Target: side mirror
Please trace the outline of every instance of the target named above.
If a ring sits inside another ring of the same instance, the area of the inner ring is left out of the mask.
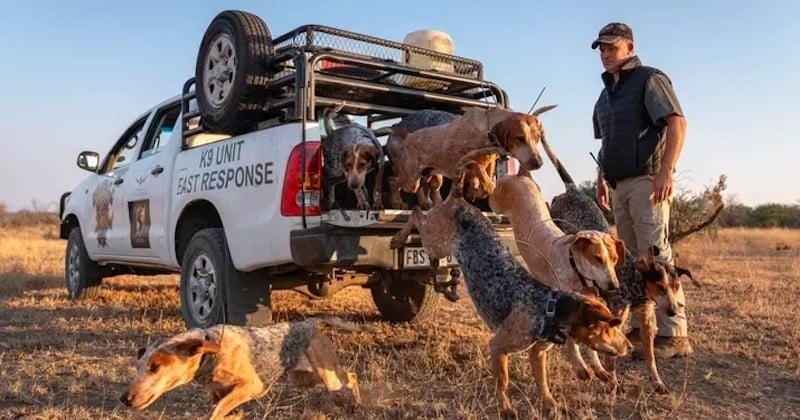
[[[82,169],[92,172],[96,172],[100,161],[98,153],[89,151],[84,151],[79,154],[77,161],[77,166]]]

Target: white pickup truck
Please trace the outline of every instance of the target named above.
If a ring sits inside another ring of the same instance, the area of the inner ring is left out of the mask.
[[[406,44],[317,25],[301,26],[273,40],[263,20],[244,11],[223,11],[211,22],[200,46],[194,76],[185,83],[182,93],[157,105],[135,118],[102,160],[97,152],[85,151],[79,154],[76,165],[92,174],[60,198],[61,238],[68,240],[65,258],[65,279],[70,299],[84,298],[86,290],[101,285],[102,279],[121,274],[179,273],[182,315],[188,327],[202,327],[222,322],[253,325],[271,321],[271,290],[295,290],[313,298],[327,298],[348,285],[370,287],[375,305],[384,319],[400,322],[416,321],[432,314],[442,293],[450,298],[459,273],[452,257],[433,267],[414,234],[403,249],[391,249],[388,242],[411,213],[404,209],[357,210],[345,187],[336,191],[344,197],[341,209],[323,209],[321,177],[325,168],[320,147],[325,138],[320,122],[323,109],[344,105],[343,111],[370,127],[393,122],[418,109],[438,109],[459,113],[463,106],[507,107],[506,92],[484,78],[480,62]],[[493,219],[507,247],[517,252],[510,226],[503,218],[491,213],[485,201],[475,203]],[[512,170],[513,160],[498,163],[499,170]],[[413,194],[403,195],[409,207],[415,204]],[[437,63],[436,69],[413,63]]]

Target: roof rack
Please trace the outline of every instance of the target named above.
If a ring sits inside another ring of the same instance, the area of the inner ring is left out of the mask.
[[[272,75],[266,83],[269,100],[263,104],[264,120],[277,119],[282,122],[294,120],[313,120],[317,118],[319,108],[344,105],[342,112],[367,116],[370,123],[402,116],[421,109],[438,109],[460,114],[462,108],[470,106],[508,108],[507,94],[497,85],[484,79],[483,65],[478,61],[397,42],[321,25],[304,25],[273,39],[274,52],[265,64]],[[189,87],[195,83],[192,77],[183,86],[185,138],[204,130],[202,126],[190,129],[188,119],[199,117],[199,112],[189,112],[189,102],[194,96]],[[412,63],[412,58],[427,64],[426,68]]]

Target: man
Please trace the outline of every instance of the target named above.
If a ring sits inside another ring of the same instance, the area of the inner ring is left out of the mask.
[[[614,22],[601,28],[598,38],[592,43],[592,49],[600,48],[600,57],[605,70],[602,74],[604,87],[594,107],[593,120],[595,138],[602,140],[597,181],[597,201],[604,210],[611,211],[611,202],[618,235],[629,247],[634,254],[641,254],[651,245],[659,246],[661,260],[672,263],[672,252],[668,239],[669,214],[676,164],[684,143],[686,124],[681,107],[668,77],[658,69],[642,65],[634,50],[633,32],[627,24]],[[658,329],[655,341],[655,353],[658,358],[682,357],[692,353],[685,310],[685,298],[682,286],[677,294],[679,310],[675,317],[669,317],[662,309],[656,312]]]

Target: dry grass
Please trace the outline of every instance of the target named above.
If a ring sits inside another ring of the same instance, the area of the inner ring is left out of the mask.
[[[796,315],[800,310],[800,231],[730,229],[720,231],[715,238],[698,236],[681,245],[681,257],[705,286],[699,291],[687,283],[691,336],[697,353],[691,358],[659,362],[662,376],[674,393],[669,396],[653,395],[643,362],[625,360],[620,368],[624,392],[616,396],[609,395],[603,383],[577,381],[560,350],[551,352],[550,382],[553,393],[567,408],[567,418],[798,418],[800,411],[800,333]],[[198,418],[208,413],[208,394],[197,385],[189,385],[165,396],[144,413],[131,413],[115,399],[133,375],[135,348],[155,338],[182,331],[176,276],[122,277],[109,280],[94,298],[78,302],[67,301],[63,283],[63,255],[65,242],[56,238],[54,229],[26,228],[0,231],[0,418]],[[335,313],[354,320],[375,322],[381,333],[338,333],[334,336],[345,364],[360,373],[368,406],[353,413],[319,388],[300,390],[278,384],[262,399],[244,406],[245,418],[297,418],[303,414],[324,413],[333,418],[498,418],[487,352],[488,331],[476,315],[464,290],[458,303],[443,302],[438,319],[415,326],[379,323],[367,290],[352,287],[327,300],[311,301],[289,292],[276,292],[274,299],[277,319],[297,319],[315,314]],[[511,357],[511,397],[522,418],[536,417],[540,407],[527,361],[521,354]]]

